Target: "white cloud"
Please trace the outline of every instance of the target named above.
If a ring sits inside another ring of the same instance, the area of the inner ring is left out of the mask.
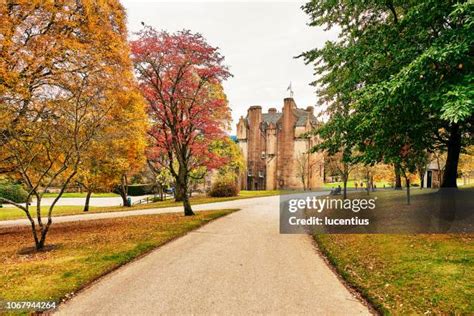
[[[229,79],[224,85],[233,113],[233,131],[239,116],[246,115],[247,108],[252,105],[260,105],[265,109],[272,107],[282,108],[283,98],[288,95],[286,89],[291,80],[295,96],[295,101],[301,107],[315,104],[317,100],[313,87],[308,84],[315,79],[311,65],[304,65],[303,60],[293,58],[304,51],[323,45],[325,41],[336,39],[337,31],[325,32],[321,29],[307,26],[308,17],[300,8],[304,2],[298,1],[251,1],[219,1],[205,2],[199,1],[185,2],[179,1],[169,2],[147,0],[149,1],[123,1],[128,16],[129,32],[140,30],[142,21],[158,29],[162,29],[172,32],[183,29],[201,33],[211,45],[218,46],[225,57],[225,63],[229,66],[234,77]]]

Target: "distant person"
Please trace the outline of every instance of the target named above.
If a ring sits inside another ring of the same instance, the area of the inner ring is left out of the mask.
[[[360,187],[362,190],[364,186],[363,182],[360,182]]]
[[[358,188],[358,184],[359,183],[355,182],[355,189],[357,192]]]

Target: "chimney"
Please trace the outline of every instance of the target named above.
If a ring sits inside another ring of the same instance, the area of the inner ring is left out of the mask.
[[[250,107],[249,106],[248,112],[250,115],[250,112],[257,111],[257,112],[261,112],[262,108],[261,106],[255,105]]]
[[[249,122],[250,125],[253,126],[258,126],[262,120],[262,107],[260,106],[250,106],[248,110],[248,115],[247,115]]]
[[[284,108],[288,108],[287,107],[291,109],[295,109],[296,107],[296,105],[293,98],[285,98],[284,101]]]
[[[314,115],[314,107],[312,106],[308,106],[306,109],[306,111],[312,115]]]
[[[275,108],[269,108],[268,113],[273,114],[277,113],[277,109]]]

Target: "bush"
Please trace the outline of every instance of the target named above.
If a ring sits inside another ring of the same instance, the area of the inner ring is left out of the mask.
[[[153,184],[135,184],[133,185],[129,185],[128,188],[128,195],[133,196],[140,196],[154,193],[154,188]]]
[[[235,181],[229,180],[217,180],[217,181],[213,183],[209,192],[210,197],[226,197],[237,196],[239,192],[237,185]]]
[[[0,183],[0,197],[2,197],[12,201],[16,203],[23,203],[27,202],[28,194],[23,188],[22,186],[18,184],[4,183]],[[1,200],[0,203],[1,205]]]

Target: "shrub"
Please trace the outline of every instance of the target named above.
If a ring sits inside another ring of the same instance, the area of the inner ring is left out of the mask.
[[[219,179],[213,183],[209,192],[210,197],[226,197],[237,196],[239,192],[237,185],[235,181],[229,180]]]
[[[133,196],[138,196],[150,194],[154,193],[154,188],[153,184],[135,184],[133,185],[129,185],[128,188],[128,195]]]
[[[23,203],[27,202],[28,194],[23,188],[22,186],[18,184],[4,183],[0,183],[0,197],[2,197],[12,201],[16,203]],[[1,205],[1,200],[0,203]]]

